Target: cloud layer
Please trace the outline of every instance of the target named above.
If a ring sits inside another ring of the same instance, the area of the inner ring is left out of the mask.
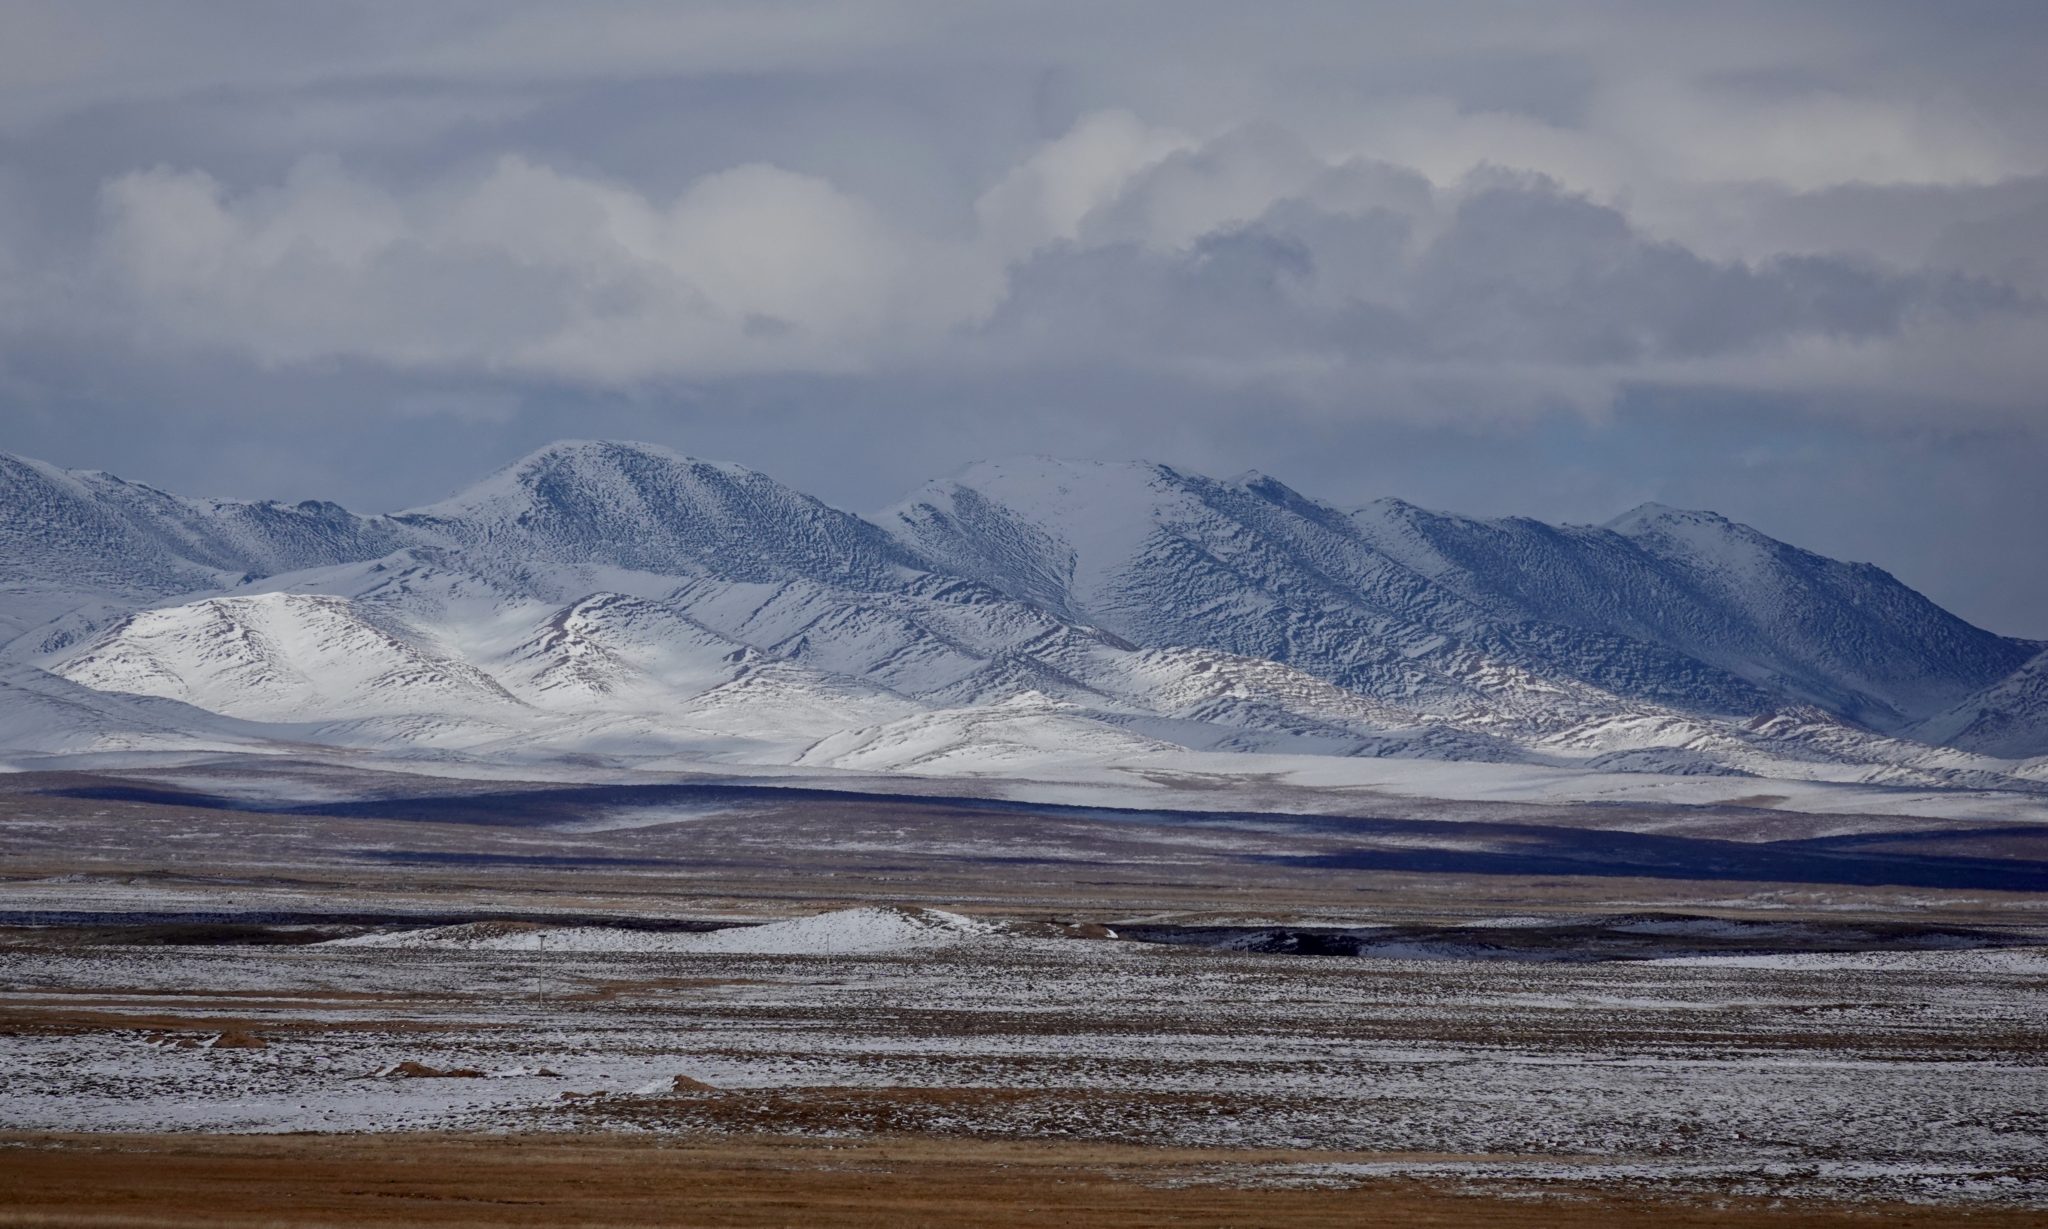
[[[2031,345],[1996,354],[1998,338],[2042,329],[2045,303],[2031,287],[1934,263],[1905,268],[1862,253],[1783,253],[1758,259],[1716,258],[1644,232],[1621,210],[1536,173],[1481,167],[1442,187],[1417,170],[1353,156],[1332,162],[1277,128],[1235,129],[1201,141],[1113,110],[1089,115],[1006,170],[974,200],[971,225],[955,235],[920,232],[824,177],[757,162],[706,173],[666,196],[506,154],[480,169],[393,192],[326,156],[298,161],[279,182],[234,193],[204,170],[161,167],[124,173],[102,186],[94,266],[114,307],[144,337],[223,349],[269,365],[348,357],[405,367],[502,371],[608,383],[769,373],[889,372],[907,367],[1120,364],[1227,383],[1271,380],[1325,402],[1370,398],[1409,413],[1456,413],[1458,404],[1417,391],[1438,385],[1471,410],[1567,404],[1599,409],[1622,383],[1650,381],[1883,391],[1903,365],[1994,363],[1983,380],[1952,385],[1950,410],[2034,414],[2043,367]]]

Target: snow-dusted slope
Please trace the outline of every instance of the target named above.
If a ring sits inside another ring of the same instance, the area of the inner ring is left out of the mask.
[[[1258,474],[1221,482],[1154,465],[1059,462],[1039,459],[978,464],[953,480],[933,484],[881,518],[922,553],[942,565],[1147,646],[1199,644],[1283,662],[1387,702],[1448,714],[1480,706],[1560,729],[1621,701],[1723,716],[1759,716],[1789,703],[1816,705],[1847,720],[1895,732],[2008,674],[2040,646],[1992,635],[1951,616],[1875,567],[1825,560],[1713,515],[1644,507],[1605,527],[1554,527],[1527,520],[1482,521],[1435,514],[1390,499],[1346,515]]]
[[[1154,465],[1033,460],[978,464],[954,480],[933,484],[882,517],[925,555],[949,567],[1145,646],[1200,645],[1282,662],[1388,703],[1448,713],[1485,706],[1554,728],[1576,722],[1622,697],[1746,715],[1769,710],[1771,696],[1727,673],[1667,648],[1598,630],[1503,618],[1375,544],[1352,517],[1257,474],[1221,482]]]
[[[921,713],[880,725],[843,732],[824,739],[808,750],[798,763],[812,766],[920,774],[1019,777],[1071,775],[1078,767],[1140,764],[1149,758],[1178,749],[1171,744],[1128,733],[1091,717],[1085,712],[1032,692],[996,704]]]
[[[1640,555],[1641,563],[1597,530],[1549,531],[1580,548],[1576,593],[1564,591],[1574,568],[1541,566],[1502,575],[1532,575],[1528,600],[1560,621],[1650,638],[1778,693],[1805,699],[1851,720],[1891,729],[2005,675],[2030,656],[2033,647],[1977,628],[1941,609],[1874,565],[1838,562],[1801,550],[1714,514],[1645,505],[1602,527]],[[1610,594],[1606,618],[1586,598]],[[1510,523],[1527,533],[1533,522]]]
[[[1872,565],[1841,563],[1799,550],[1717,515],[1645,505],[1603,526],[1553,526],[1522,518],[1480,520],[1432,512],[1389,498],[1351,514],[1371,547],[1474,606],[1535,658],[1628,695],[1712,712],[1714,691],[1698,685],[1712,673],[1736,677],[1769,697],[1773,707],[1789,702],[1815,705],[1846,719],[1893,732],[2014,670],[2037,646],[1991,634],[1957,619]],[[1671,653],[1674,675],[1631,675],[1578,660],[1613,638]]]
[[[334,504],[310,501],[297,504],[186,499],[100,472],[62,470],[41,462],[0,454],[0,559],[5,559],[8,588],[31,583],[64,589],[100,589],[118,593],[166,595],[232,584],[240,578],[383,555],[400,546],[406,533],[384,518],[361,518]]]
[[[471,563],[515,575],[539,568],[611,568],[673,577],[710,575],[733,581],[769,583],[797,578],[867,590],[890,587],[916,567],[902,547],[877,527],[744,467],[693,459],[654,445],[572,440],[550,445],[446,501],[394,516],[397,524],[457,546]]]
[[[282,593],[209,599],[188,605],[140,611],[66,659],[53,672],[96,690],[173,699],[228,716],[257,721],[286,722],[430,712],[492,713],[519,707],[521,702],[483,671],[446,651],[423,631],[366,605],[337,597]]]
[[[949,688],[951,698],[993,699],[1050,679],[1034,677],[1009,686],[1000,677],[1024,645],[1101,640],[1047,612],[956,576],[931,573],[911,550],[874,525],[747,469],[691,459],[650,445],[574,442],[544,448],[451,500],[393,518],[439,546],[436,557],[486,578],[493,587],[537,600],[573,603],[610,594],[612,625],[629,608],[641,624],[668,618],[673,626],[656,638],[669,642],[705,636],[824,673],[857,677],[903,695],[925,695]],[[598,665],[571,621],[545,639],[555,652],[581,652],[589,669]],[[635,608],[616,605],[629,595],[642,601]],[[656,652],[643,634],[641,652]]]
[[[1910,734],[1921,740],[2007,758],[2048,757],[2048,651],[2043,651],[2011,674],[1915,727]]]
[[[167,697],[241,719],[289,724],[293,737],[356,746],[401,747],[412,744],[526,756],[554,751],[638,756],[687,754],[706,760],[786,762],[829,733],[907,716],[917,705],[862,680],[812,670],[716,634],[664,603],[601,592],[562,606],[402,553],[381,561],[285,574],[238,594],[143,610],[49,663],[65,678],[113,692]]]
[[[37,669],[19,667],[0,671],[0,751],[37,754],[70,754],[112,751],[258,751],[275,748],[277,731],[228,718],[169,699],[96,690]]]
[[[1946,789],[2041,789],[2041,772],[1984,757],[2041,751],[2041,645],[1995,637],[1954,619],[1876,569],[1824,560],[1708,515],[1647,508],[1600,528],[1445,517],[1391,501],[1346,513],[1256,474],[1220,481],[1145,463],[996,462],[927,488],[872,524],[748,470],[632,443],[552,444],[446,501],[392,517],[360,517],[332,506],[192,501],[110,478],[0,457],[0,629],[10,660],[47,669],[0,699],[0,749],[60,750],[160,742],[303,742],[527,759],[574,754],[628,762],[717,762],[976,775],[1083,776],[1201,753],[1393,757],[1663,773],[1775,776]],[[1957,744],[1950,751],[1886,735],[1904,731]],[[21,713],[63,713],[45,733]]]
[[[869,955],[929,950],[964,943],[1001,941],[1008,936],[1000,926],[944,910],[914,907],[866,906],[757,925],[744,925],[704,932],[673,933],[598,926],[549,927],[491,922],[460,924],[419,930],[363,935],[329,941],[329,946],[348,947],[567,952],[679,952],[774,956]]]
[[[248,577],[382,555],[400,546],[408,532],[382,518],[361,518],[334,504],[311,501],[297,504],[187,499],[100,472],[63,470],[42,462],[0,454],[0,660],[26,661],[83,641],[145,601],[176,594],[225,588]]]

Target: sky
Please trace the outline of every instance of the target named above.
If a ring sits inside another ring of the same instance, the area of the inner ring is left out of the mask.
[[[2048,7],[2029,0],[1541,3],[671,2],[0,0],[0,449],[212,496],[333,499],[368,512],[431,502],[553,438],[636,438],[748,465],[863,514],[980,458],[1021,453],[1156,460],[1221,477],[1255,468],[1341,507],[1388,495],[1464,514],[1598,523],[1646,500],[1716,510],[1822,554],[1875,562],[1977,624],[2048,639],[2048,31]]]

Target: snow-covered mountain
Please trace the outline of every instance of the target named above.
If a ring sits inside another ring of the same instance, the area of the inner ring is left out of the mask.
[[[361,518],[334,504],[315,501],[296,503],[187,499],[96,471],[66,471],[41,462],[0,454],[0,560],[4,560],[6,592],[38,587],[103,590],[114,594],[164,596],[233,584],[241,579],[342,561],[377,557],[403,545],[407,535],[386,518]]]
[[[422,631],[369,604],[331,596],[274,593],[216,598],[137,612],[58,664],[54,672],[95,690],[174,699],[249,720],[278,722],[315,721],[339,715],[384,715],[429,710],[486,713],[520,704],[506,688]]]
[[[565,755],[1029,776],[1057,763],[1132,764],[1178,754],[1303,754],[1495,761],[1619,771],[1742,774],[1972,789],[2041,789],[2046,774],[2011,760],[2048,754],[2039,645],[1971,628],[1875,568],[1816,557],[1713,515],[1644,507],[1600,528],[1448,517],[1392,501],[1344,511],[1255,474],[1222,481],[1154,465],[1021,460],[978,465],[866,521],[755,472],[634,443],[552,444],[441,503],[387,516],[360,516],[332,505],[191,500],[113,478],[0,456],[0,676],[12,680],[0,751],[257,741],[532,758]],[[66,713],[65,736],[21,734],[30,704]]]
[[[393,521],[427,540],[455,547],[471,564],[504,574],[563,567],[577,573],[606,568],[670,577],[715,576],[728,581],[770,584],[798,579],[868,591],[895,587],[918,567],[903,547],[878,527],[741,466],[697,460],[654,445],[567,440],[541,449],[496,475],[440,503],[397,515]]]
[[[405,539],[402,531],[382,519],[358,517],[334,504],[312,501],[291,503],[187,499],[99,472],[63,470],[41,462],[0,454],[0,654],[19,658],[54,652],[80,642],[142,604],[178,594],[226,588],[251,577],[345,560],[371,558],[392,551]]]
[[[1844,564],[1798,550],[1715,515],[1645,506],[1603,527],[1555,527],[1524,519],[1485,521],[1431,513],[1391,499],[1346,514],[1255,473],[1224,482],[1150,465],[1031,460],[978,465],[952,480],[933,484],[883,517],[940,564],[1145,645],[1204,644],[1280,661],[1386,700],[1440,707],[1472,701],[1494,705],[1528,693],[1530,675],[1551,685],[1581,684],[1632,700],[1730,716],[1758,715],[1794,701],[1879,729],[1898,730],[2019,669],[2036,647],[1970,627],[1871,565]]]
[[[1684,698],[1731,712],[1760,711],[1769,703],[1736,680],[1594,632],[1572,641],[1572,647],[1607,669],[1571,671],[1540,654],[1536,635],[1502,636],[1485,610],[1374,548],[1350,517],[1258,475],[1223,482],[1148,464],[1070,463],[1033,459],[975,466],[955,480],[934,484],[883,517],[939,564],[1143,646],[1202,645],[1286,664],[1384,702],[1450,715],[1484,709],[1566,724],[1610,707],[1622,661],[1634,676],[1663,680],[1693,672]]]
[[[1913,727],[1911,734],[1918,739],[1991,755],[2017,758],[2042,755],[2048,748],[2048,651],[2044,651],[2006,677]]]
[[[278,730],[237,720],[167,699],[93,689],[33,668],[0,669],[0,750],[18,753],[66,754],[132,751],[277,750],[280,735]]]

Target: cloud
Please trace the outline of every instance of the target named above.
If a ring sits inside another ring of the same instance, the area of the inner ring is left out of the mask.
[[[1132,237],[1099,244],[1064,242],[1015,268],[1009,296],[981,335],[996,354],[1013,347],[1031,363],[1114,360],[1218,377],[1279,379],[1324,398],[1402,403],[1407,413],[1495,412],[1509,406],[1601,408],[1631,382],[1767,388],[1773,373],[1804,394],[1825,386],[1828,363],[1861,391],[1911,365],[1944,372],[1948,413],[1977,400],[2038,417],[2037,361],[1998,338],[2040,331],[2048,319],[2038,295],[1989,279],[1940,269],[1902,270],[1865,257],[1799,253],[1754,261],[1715,259],[1640,232],[1623,213],[1536,177],[1483,171],[1451,191],[1435,191],[1415,172],[1356,162],[1289,176],[1285,195],[1258,209],[1255,195],[1211,216],[1254,213],[1182,244],[1175,228],[1132,225],[1159,212],[1125,205],[1169,194],[1187,180],[1182,164],[1226,161],[1225,152],[1206,147],[1161,161],[1080,230]]]
[[[2017,313],[2037,318],[2039,307],[2008,287],[1956,275],[1902,272],[1862,258],[1812,255],[1779,256],[1756,262],[1709,260],[1674,242],[1652,240],[1637,232],[1622,213],[1536,182],[1479,188],[1459,204],[1453,223],[1416,266],[1411,284],[1426,330],[1445,352],[1509,356],[1588,364],[1633,364],[1662,359],[1693,359],[1763,350],[1812,338],[1866,341],[1894,337],[1922,320],[1952,324],[1979,316]]]
[[[152,337],[237,351],[269,365],[336,357],[368,358],[400,365],[510,369],[611,381],[666,375],[715,375],[754,370],[830,370],[867,364],[911,334],[974,309],[972,271],[942,244],[895,231],[873,208],[817,177],[751,164],[703,177],[672,201],[659,201],[626,187],[506,156],[480,174],[398,197],[321,158],[302,162],[276,187],[234,195],[205,172],[162,168],[122,175],[103,188],[99,268],[140,330]]]
[[[2042,324],[2039,296],[1987,278],[1830,253],[1719,260],[1641,232],[1624,213],[1539,176],[1487,169],[1444,189],[1416,170],[1353,158],[1329,161],[1281,129],[1233,129],[1201,142],[1115,111],[1085,116],[1067,133],[1030,151],[977,198],[973,233],[957,237],[913,232],[828,179],[756,162],[700,176],[670,199],[513,155],[402,194],[372,184],[331,159],[303,160],[277,185],[234,194],[205,172],[162,168],[120,175],[104,187],[100,268],[144,335],[236,351],[269,365],[345,357],[437,369],[507,370],[612,383],[743,374],[898,370],[914,366],[1127,364],[1225,382],[1280,380],[1308,398],[1400,398],[1411,413],[1455,412],[1444,403],[1500,388],[1466,411],[1496,414],[1508,405],[1597,409],[1627,382],[1735,380],[1748,388],[1775,370],[1809,388],[1831,354],[1866,379],[1892,349],[1960,375],[1950,351],[1993,366],[1975,376],[1976,400],[2036,402],[2028,352],[1980,339]],[[2003,378],[1999,366],[2017,360],[2028,378]]]
[[[1085,220],[1108,203],[1118,200],[1134,178],[1192,144],[1191,139],[1177,132],[1149,127],[1128,111],[1114,110],[1086,116],[1063,136],[1043,144],[980,196],[974,208],[984,236],[1006,255],[1024,255],[1053,240],[1073,240]]]
[[[142,337],[159,343],[213,346],[273,364],[357,354],[405,366],[460,361],[487,364],[550,335],[572,290],[561,266],[513,260],[501,250],[466,243],[441,228],[434,202],[404,201],[351,177],[329,162],[301,163],[280,186],[235,197],[205,172],[160,168],[132,173],[108,183],[101,196],[106,222],[99,251],[100,266]]]
[[[1687,183],[1766,181],[1802,192],[1840,184],[1915,184],[1994,181],[2035,159],[2027,141],[2002,135],[1996,122],[1970,108],[1938,106],[1805,84],[1791,88],[1736,79],[1690,83],[1647,77],[1616,83],[1600,101],[1593,128],[1654,157],[1665,177]]]

